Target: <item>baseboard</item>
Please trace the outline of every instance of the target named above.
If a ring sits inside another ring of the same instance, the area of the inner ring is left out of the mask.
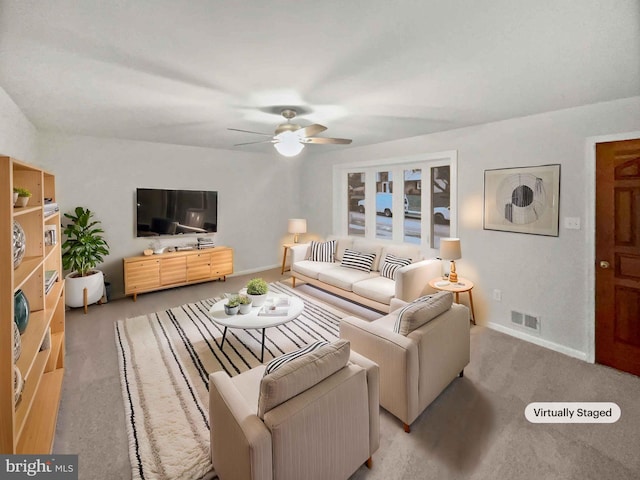
[[[236,271],[235,270],[233,274],[226,276],[228,277],[232,277],[244,275],[251,274],[259,272],[263,272],[266,270],[268,270],[276,268],[281,268],[281,265],[277,264],[273,264],[275,265],[270,265],[258,267],[258,268],[242,270],[243,271]]]
[[[587,353],[564,346],[526,333],[505,326],[500,324],[489,322],[486,326],[491,329],[495,330],[520,339],[569,356],[590,363],[594,362],[589,362]]]

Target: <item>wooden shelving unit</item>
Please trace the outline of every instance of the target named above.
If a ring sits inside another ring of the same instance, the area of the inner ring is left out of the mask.
[[[62,274],[60,216],[57,212],[45,217],[44,207],[45,197],[56,201],[55,176],[38,168],[8,157],[0,157],[0,454],[44,454],[51,453],[64,373],[65,316],[64,299],[64,280]],[[15,362],[13,351],[14,295],[20,288],[26,296],[31,307],[28,325],[21,337],[21,355]],[[26,252],[22,261],[14,270],[13,261],[13,221],[20,223],[26,235]],[[13,187],[28,188],[32,194],[28,206],[20,208],[13,206]],[[24,380],[24,387],[19,401],[15,404],[14,365],[19,369]],[[58,279],[48,293],[45,289],[45,272],[49,270],[58,270]],[[57,245],[45,245],[44,233],[46,226],[56,229]]]

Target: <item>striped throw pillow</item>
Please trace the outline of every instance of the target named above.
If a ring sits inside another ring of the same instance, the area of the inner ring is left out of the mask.
[[[324,242],[311,241],[310,250],[310,256],[309,260],[313,261],[328,262],[334,262],[335,248],[336,244],[336,240],[332,240]]]
[[[321,340],[314,343],[308,345],[298,350],[293,351],[282,355],[271,360],[267,365],[264,374],[265,375],[272,373],[284,365],[306,354],[317,350],[323,346],[328,344],[328,342],[324,340]]]
[[[388,253],[386,256],[381,269],[381,275],[394,281],[397,270],[412,263],[410,258],[406,258],[396,257],[395,255]]]
[[[370,272],[372,268],[376,255],[375,253],[365,253],[359,252],[349,249],[345,249],[342,261],[341,266],[354,269],[359,270],[366,272]]]
[[[404,306],[399,312],[395,322],[393,332],[406,336],[412,331],[429,322],[441,314],[450,309],[453,302],[453,293],[442,291],[435,294],[423,296]]]

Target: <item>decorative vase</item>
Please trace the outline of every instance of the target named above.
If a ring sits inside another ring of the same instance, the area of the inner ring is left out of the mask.
[[[23,334],[27,327],[30,312],[28,300],[23,291],[19,289],[14,295],[14,320],[18,327],[19,333]]]
[[[14,269],[18,267],[22,261],[24,257],[26,249],[26,236],[24,231],[20,224],[16,220],[13,223],[13,263]]]

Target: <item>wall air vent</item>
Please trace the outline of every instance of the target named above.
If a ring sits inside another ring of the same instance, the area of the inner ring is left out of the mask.
[[[525,313],[511,310],[511,323],[539,333],[540,331],[540,317]]]

